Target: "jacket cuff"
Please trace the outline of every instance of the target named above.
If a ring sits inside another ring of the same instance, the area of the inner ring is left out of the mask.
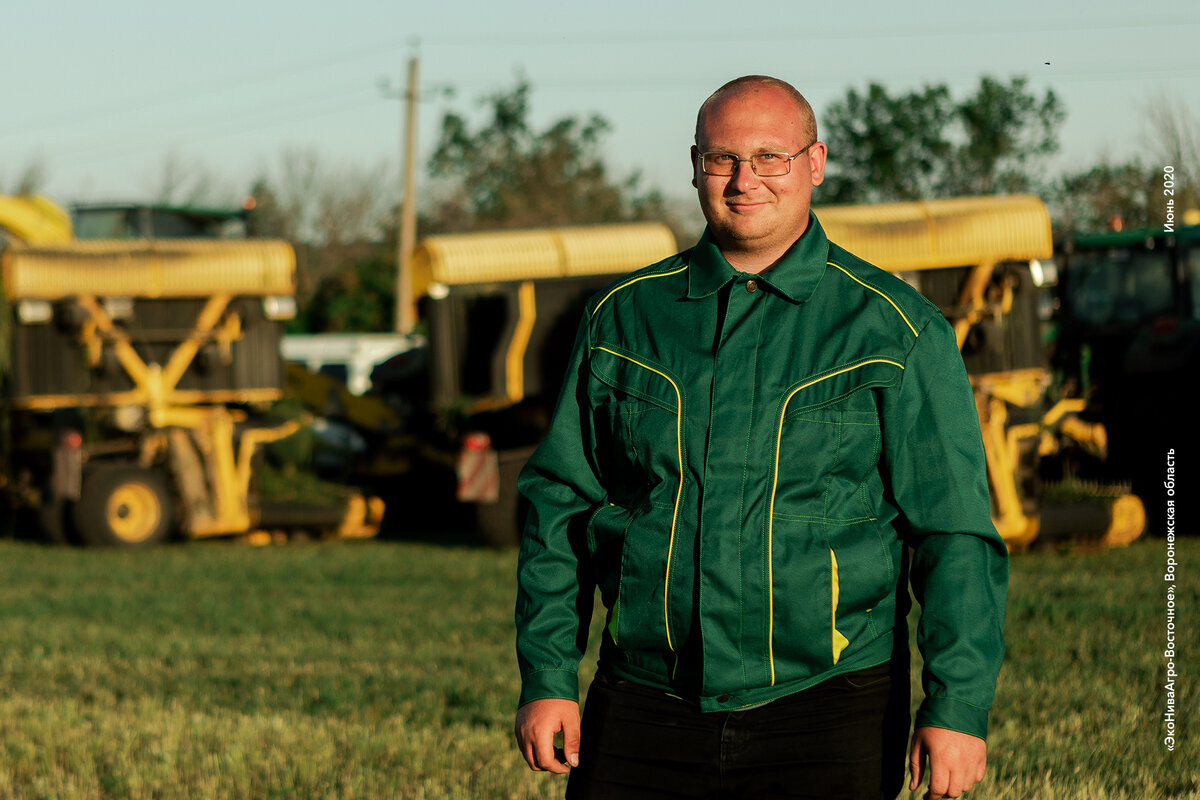
[[[576,670],[562,669],[545,669],[528,673],[522,677],[522,689],[519,702],[519,707],[535,700],[553,698],[567,699],[578,702],[578,676]]]
[[[929,726],[952,730],[985,739],[987,734],[989,709],[945,697],[926,697],[922,702],[916,714],[915,727]]]

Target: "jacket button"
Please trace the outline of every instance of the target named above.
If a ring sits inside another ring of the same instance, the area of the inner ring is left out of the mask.
[[[720,703],[724,703],[730,700],[730,694],[723,694],[715,699]]]
[[[745,287],[747,291],[751,293],[755,292],[758,288],[758,285],[755,279],[751,279],[746,281]]]

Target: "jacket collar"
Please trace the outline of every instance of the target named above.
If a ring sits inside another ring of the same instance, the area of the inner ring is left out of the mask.
[[[804,233],[774,266],[757,276],[757,280],[797,303],[804,302],[811,296],[824,273],[829,254],[829,241],[814,213],[810,209],[808,225]],[[697,299],[714,293],[743,273],[731,266],[719,249],[708,226],[691,252],[688,273],[688,299]]]

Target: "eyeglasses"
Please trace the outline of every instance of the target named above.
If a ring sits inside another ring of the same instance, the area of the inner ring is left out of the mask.
[[[817,141],[815,140],[794,154],[782,153],[758,153],[744,159],[730,153],[718,152],[705,152],[700,154],[701,171],[706,175],[726,177],[734,175],[742,162],[748,162],[756,175],[760,177],[775,177],[790,174],[791,162],[812,147]]]

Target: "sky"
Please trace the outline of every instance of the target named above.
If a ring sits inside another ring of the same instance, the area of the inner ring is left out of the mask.
[[[769,74],[791,81],[809,98],[818,116],[849,89],[880,82],[893,94],[943,82],[957,99],[972,93],[981,76],[1026,76],[1034,93],[1054,89],[1068,110],[1054,169],[1075,169],[1147,154],[1151,139],[1143,111],[1156,97],[1200,111],[1200,5],[1193,0],[1070,3],[1053,0],[1011,0],[1005,3],[853,2],[813,4],[762,0],[752,5],[656,0],[466,2],[210,0],[204,4],[110,0],[104,3],[47,1],[6,8],[0,113],[0,192],[11,192],[21,174],[34,165],[42,172],[41,191],[59,202],[154,199],[170,163],[185,174],[208,174],[221,194],[238,199],[259,175],[278,175],[286,152],[314,152],[332,171],[385,174],[398,195],[402,102],[408,62],[416,56],[420,68],[418,120],[419,195],[427,185],[423,167],[448,109],[479,118],[482,96],[511,89],[522,74],[532,84],[531,117],[539,129],[564,116],[602,115],[613,126],[603,146],[614,176],[640,171],[646,184],[683,199],[691,192],[688,159],[696,108],[713,89],[738,74]]]

